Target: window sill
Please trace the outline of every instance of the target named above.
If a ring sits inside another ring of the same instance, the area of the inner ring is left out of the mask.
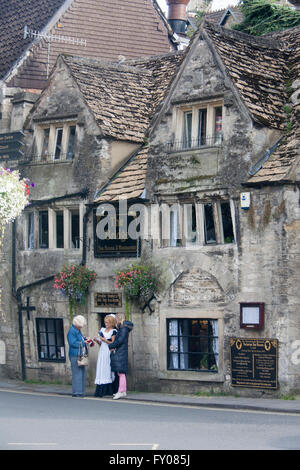
[[[74,161],[74,159],[70,160],[60,160],[38,161],[26,162],[27,164],[31,166],[50,165],[56,165],[60,164],[65,165],[69,165],[73,163]]]
[[[73,248],[65,248],[67,249],[61,248],[46,248],[28,249],[29,248],[21,250],[20,251],[27,254],[28,253],[43,253],[51,251],[52,252],[64,253],[65,252],[70,252],[73,254],[81,254],[82,249],[80,248],[77,249]]]
[[[193,371],[182,371],[166,370],[164,371],[160,371],[158,375],[160,379],[173,380],[188,381],[211,382],[224,382],[224,376],[222,372],[217,372],[197,371],[199,372]]]
[[[178,251],[179,249],[183,249],[189,251],[197,251],[202,250],[211,251],[215,251],[216,248],[223,248],[226,250],[228,246],[228,249],[235,247],[236,247],[236,242],[231,242],[233,243],[224,243],[204,244],[196,243],[193,245],[180,246],[172,247],[174,246],[157,247],[157,250],[168,250],[166,249]]]
[[[222,147],[222,143],[218,143],[214,144],[197,147],[183,148],[172,148],[168,147],[166,151],[167,154],[185,154],[190,153],[194,155],[196,154],[200,155],[209,153],[210,151],[215,153],[219,151],[220,147]]]

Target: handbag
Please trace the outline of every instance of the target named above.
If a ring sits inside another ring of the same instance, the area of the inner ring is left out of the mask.
[[[80,342],[79,351],[77,362],[77,365],[80,367],[87,366],[88,364],[88,356],[87,352],[83,353],[82,346],[82,345]]]

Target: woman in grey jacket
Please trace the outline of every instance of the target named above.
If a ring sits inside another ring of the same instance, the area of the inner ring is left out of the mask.
[[[133,328],[134,324],[130,321],[125,320],[118,315],[117,316],[117,324],[119,328],[113,343],[108,345],[108,346],[111,351],[111,370],[117,373],[119,377],[119,385],[118,392],[114,394],[113,399],[118,399],[126,396],[127,388],[126,375],[128,372],[128,340],[129,334]]]

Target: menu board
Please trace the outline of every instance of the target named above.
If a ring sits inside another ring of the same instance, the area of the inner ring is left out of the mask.
[[[231,360],[231,384],[234,386],[254,388],[273,389],[277,389],[278,385],[278,339],[272,339],[230,338]]]
[[[95,307],[121,307],[122,305],[122,297],[121,293],[113,292],[104,292],[100,293],[95,293],[94,296],[94,302]]]

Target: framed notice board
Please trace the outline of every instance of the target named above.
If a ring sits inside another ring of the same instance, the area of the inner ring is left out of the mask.
[[[254,338],[230,338],[231,364],[231,382],[232,386],[266,389],[278,389],[278,339],[268,339],[264,338],[260,339]]]

